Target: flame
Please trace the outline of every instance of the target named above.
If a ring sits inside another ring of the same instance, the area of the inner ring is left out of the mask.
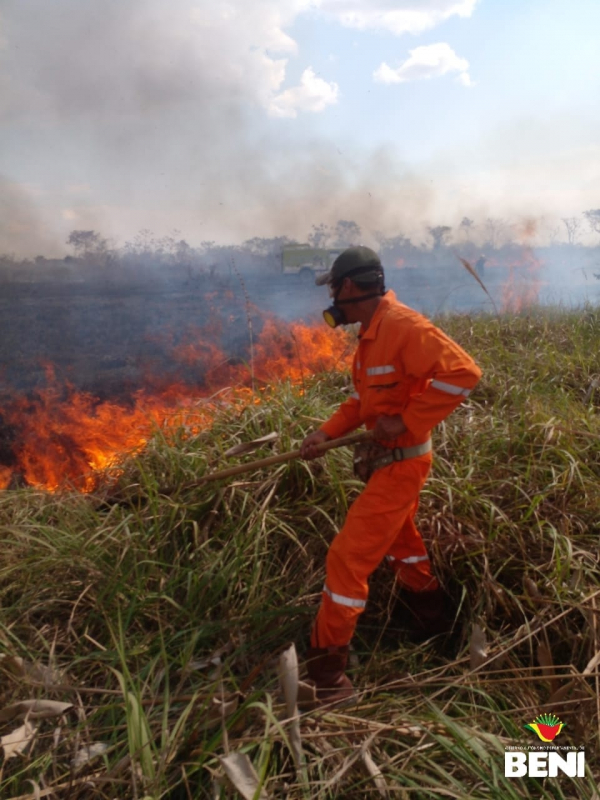
[[[158,374],[148,374],[145,388],[120,401],[103,400],[57,380],[50,366],[47,370],[47,386],[31,396],[12,396],[2,406],[2,418],[16,433],[12,449],[16,466],[0,466],[0,489],[7,488],[17,475],[30,485],[53,491],[69,485],[83,492],[93,491],[98,481],[98,471],[117,466],[125,455],[140,452],[156,427],[177,428],[184,424],[191,435],[210,426],[217,410],[225,403],[241,406],[261,402],[260,392],[252,391],[251,386],[269,385],[285,379],[301,384],[310,374],[336,369],[349,363],[351,349],[346,337],[322,325],[314,326],[268,318],[254,344],[251,358],[235,361],[215,344],[218,331],[202,328],[188,329],[180,342],[171,346],[171,357],[174,364],[190,372],[185,381],[166,381]]]
[[[12,476],[12,470],[9,468],[4,466],[0,466],[0,489],[4,489],[8,487]]]
[[[531,248],[527,247],[524,251],[521,259],[510,263],[508,267],[508,277],[502,289],[502,311],[516,313],[521,312],[526,308],[537,303],[542,282],[540,278],[541,264],[540,260],[536,257]]]
[[[539,224],[537,219],[533,217],[526,217],[515,226],[515,232],[519,239],[527,243],[532,241],[533,238],[537,235]]]

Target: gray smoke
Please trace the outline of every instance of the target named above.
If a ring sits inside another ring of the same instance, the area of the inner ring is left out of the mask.
[[[47,227],[39,210],[33,189],[16,185],[0,174],[0,253],[10,256],[20,254],[26,251],[37,253],[53,252],[62,246],[57,240],[56,233]]]
[[[285,235],[304,239],[314,223],[353,219],[360,225],[368,244],[370,232],[405,233],[419,241],[428,225],[458,225],[462,217],[504,216],[507,208],[531,212],[531,202],[513,200],[513,188],[502,181],[502,169],[524,173],[525,151],[500,161],[495,190],[485,199],[486,186],[452,172],[453,152],[415,171],[402,162],[394,142],[367,153],[355,146],[351,130],[343,140],[328,141],[312,134],[310,112],[293,121],[267,117],[282,113],[281,91],[286,59],[294,55],[295,44],[285,32],[300,10],[310,7],[305,0],[214,3],[207,0],[52,0],[4,0],[0,14],[0,122],[5,133],[1,167],[12,185],[0,245],[33,256],[45,245],[61,256],[70,229],[93,229],[121,241],[143,227],[162,235],[176,227],[193,244],[212,239],[237,243],[251,237]],[[560,207],[559,198],[544,186],[539,212]],[[486,173],[486,152],[499,146],[493,139],[472,155]],[[577,197],[568,197],[564,215],[579,211]],[[511,141],[531,140],[527,131],[513,132]],[[450,5],[440,1],[426,6],[440,10]],[[539,175],[543,165],[535,164],[534,175]]]

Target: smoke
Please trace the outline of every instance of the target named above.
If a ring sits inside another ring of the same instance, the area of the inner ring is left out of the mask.
[[[326,142],[302,128],[291,131],[284,119],[276,131],[268,126],[269,115],[306,113],[336,99],[336,87],[329,82],[302,82],[294,89],[283,89],[287,61],[296,51],[296,44],[283,30],[308,3],[261,0],[250,5],[235,1],[225,5],[173,0],[168,6],[158,0],[98,0],[83,4],[78,0],[64,0],[50,5],[43,0],[8,0],[3,8],[5,40],[19,44],[0,53],[5,80],[1,117],[4,122],[28,131],[30,155],[50,188],[56,223],[64,240],[69,229],[97,227],[107,236],[117,238],[145,226],[162,232],[176,227],[198,243],[202,239],[239,240],[258,235],[306,236],[313,223],[356,218],[364,230],[385,229],[388,218],[408,230],[427,217],[431,193],[425,182],[408,173],[387,148],[364,154],[347,141]],[[73,197],[66,187],[84,182],[94,189],[88,197]],[[15,163],[28,157],[15,146]]]
[[[4,0],[0,20],[0,120],[6,132],[4,173],[12,187],[5,199],[9,231],[0,238],[0,248],[34,256],[44,244],[58,256],[71,229],[98,229],[103,236],[120,241],[147,227],[159,234],[178,228],[193,245],[205,240],[239,241],[256,236],[306,236],[313,224],[354,218],[368,238],[375,231],[423,236],[428,224],[458,225],[463,215],[503,215],[513,208],[530,214],[534,187],[517,203],[506,175],[522,175],[522,165],[502,164],[495,194],[485,203],[480,199],[489,193],[489,172],[475,169],[466,177],[453,169],[456,153],[443,153],[439,162],[423,163],[417,169],[404,164],[391,131],[390,143],[366,152],[354,142],[353,132],[332,142],[313,133],[314,113],[337,103],[343,91],[328,76],[315,74],[288,31],[301,13],[317,13],[358,30],[383,26],[394,33],[423,31],[453,15],[470,16],[475,0],[433,0],[427,3],[373,4],[333,0],[262,0],[215,3],[204,0],[87,0]],[[558,199],[549,187],[540,204],[540,213],[557,206]],[[38,195],[26,187],[34,183],[42,188]]]
[[[56,239],[52,232],[48,229],[38,209],[35,197],[37,190],[33,187],[24,187],[15,184],[0,174],[0,253],[11,255],[22,252],[25,242],[27,248],[32,252],[39,254],[53,250],[56,245]]]

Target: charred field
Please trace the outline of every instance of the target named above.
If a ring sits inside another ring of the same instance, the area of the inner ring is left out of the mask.
[[[285,322],[273,312],[282,307],[298,306],[297,280],[222,279],[203,276],[202,282],[180,281],[115,284],[89,281],[65,285],[54,282],[4,283],[0,299],[0,486],[32,484],[51,488],[70,481],[80,488],[83,475],[101,467],[147,438],[152,427],[161,424],[179,405],[251,385],[263,385],[291,370],[310,370],[319,364],[321,343],[312,340],[305,355],[299,352],[298,338],[307,327],[301,322]],[[299,298],[308,319],[311,315],[311,289],[302,284],[304,298]]]
[[[55,282],[18,283],[4,284],[0,298],[2,346],[0,352],[3,388],[30,391],[46,384],[48,367],[54,368],[59,377],[81,390],[95,394],[98,398],[125,396],[145,387],[149,379],[203,381],[202,363],[195,374],[182,375],[181,365],[173,361],[173,350],[198,331],[232,357],[243,355],[247,348],[247,320],[239,284],[208,278],[201,284],[148,283],[112,286],[87,282],[62,285]]]
[[[95,274],[89,264],[82,279],[67,281],[44,279],[0,282],[0,488],[32,485],[53,489],[65,484],[80,488],[94,484],[93,472],[115,463],[123,452],[133,451],[147,439],[153,426],[162,424],[180,406],[242,388],[262,386],[290,377],[300,379],[314,372],[339,366],[338,357],[349,356],[351,344],[340,346],[341,336],[328,337],[320,318],[324,292],[303,276],[252,273],[240,274],[235,268],[217,275],[204,269],[199,272],[149,269],[136,278],[134,273],[103,268]],[[454,288],[449,290],[449,268],[393,271],[387,283],[419,308],[441,309],[449,302],[470,305],[486,297],[460,266],[454,265]],[[505,274],[490,283],[501,297]]]
[[[342,449],[312,463],[297,461],[202,487],[183,487],[208,471],[231,464],[227,449],[273,431],[277,441],[233,462],[291,450],[349,391],[348,340],[319,326],[254,317],[252,349],[248,343],[248,306],[242,292],[232,307],[193,299],[187,290],[170,309],[164,299],[134,298],[105,325],[94,321],[88,351],[80,363],[72,356],[59,365],[72,382],[39,405],[49,379],[47,369],[21,388],[31,416],[62,407],[54,433],[74,441],[90,428],[72,428],[63,401],[91,402],[91,419],[107,419],[109,429],[138,424],[134,410],[156,410],[151,427],[137,433],[129,456],[112,463],[88,486],[18,486],[0,493],[0,732],[4,754],[0,769],[0,795],[6,798],[183,798],[252,796],[270,798],[359,798],[369,796],[419,798],[597,798],[599,738],[600,573],[598,569],[600,478],[599,366],[600,312],[592,306],[572,311],[533,308],[507,315],[442,315],[435,321],[473,354],[485,373],[477,391],[434,433],[435,466],[423,495],[418,519],[440,578],[455,603],[455,625],[450,639],[413,644],[390,618],[392,579],[383,566],[372,576],[370,601],[355,637],[352,676],[360,694],[356,707],[293,714],[296,643],[300,680],[307,634],[319,600],[326,549],[360,487],[351,474],[351,452]],[[504,776],[505,748],[534,745],[538,739],[523,727],[541,714],[556,715],[565,725],[555,743],[585,750],[586,775],[512,779]],[[21,329],[48,321],[48,356],[105,301],[71,302],[71,318],[57,321],[50,298],[44,296]],[[123,367],[126,338],[159,367],[155,391],[142,395],[142,361]],[[167,394],[159,379],[179,364],[192,370],[178,385],[179,416],[166,425]],[[85,367],[108,354],[107,375],[116,375],[110,396],[93,396]],[[189,331],[192,323],[216,325],[225,338],[200,358]],[[163,324],[172,326],[162,352],[147,343]],[[13,424],[4,457],[19,452],[18,430]],[[23,333],[14,365],[40,355],[25,348]],[[77,444],[87,457],[91,451],[90,438]],[[108,406],[120,409],[121,417],[108,417]]]

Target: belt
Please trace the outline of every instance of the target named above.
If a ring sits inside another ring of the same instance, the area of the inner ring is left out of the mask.
[[[402,461],[424,455],[432,450],[431,438],[425,442],[411,447],[389,449],[377,442],[371,441],[358,443],[355,447],[354,456],[354,474],[366,484],[374,471],[398,461]]]
[[[425,442],[411,447],[401,448],[399,447],[391,449],[389,453],[375,459],[373,463],[375,468],[380,468],[397,461],[402,461],[424,455],[432,450],[432,441],[430,439]]]

